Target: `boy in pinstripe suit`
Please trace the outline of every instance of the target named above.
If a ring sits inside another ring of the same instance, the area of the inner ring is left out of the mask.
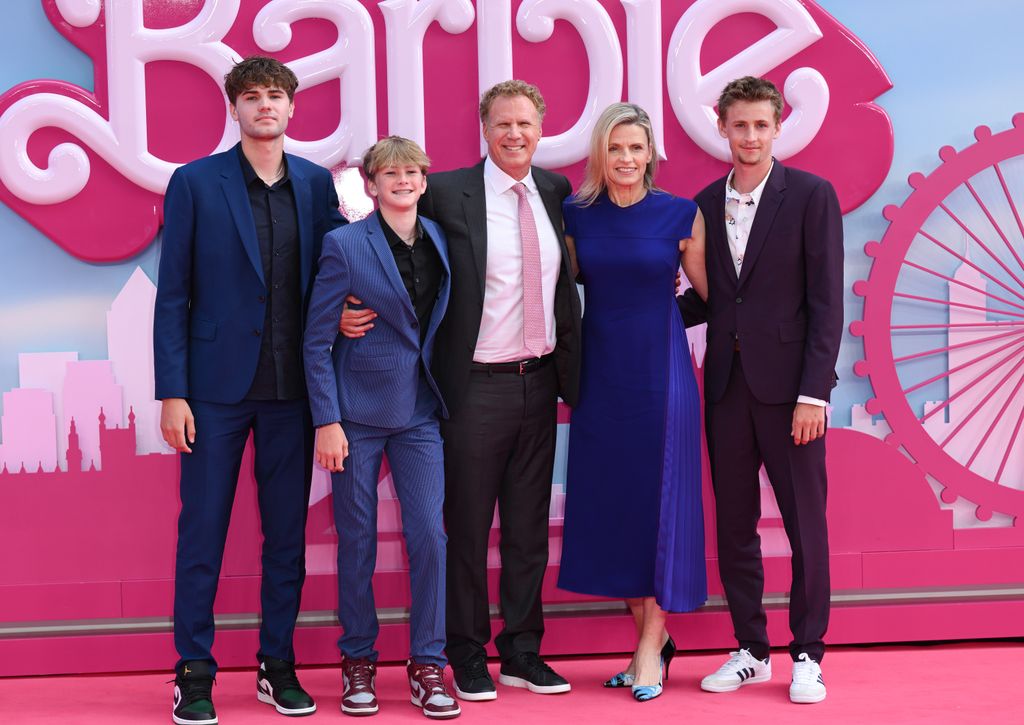
[[[363,156],[368,192],[378,200],[379,210],[365,219],[326,236],[312,297],[304,344],[306,376],[316,435],[316,459],[332,473],[334,517],[338,534],[339,619],[344,631],[338,643],[343,657],[343,713],[366,716],[379,710],[374,688],[377,653],[373,647],[379,630],[371,584],[376,560],[377,484],[383,453],[387,453],[401,509],[411,577],[410,659],[408,665],[412,701],[430,718],[451,718],[460,715],[459,705],[448,693],[443,679],[445,635],[445,536],[442,515],[444,491],[443,457],[438,418],[448,414],[430,370],[435,334],[449,301],[450,278],[445,235],[434,222],[417,216],[417,202],[426,188],[427,157],[413,141],[391,136],[372,146]],[[373,338],[349,339],[338,334],[338,322],[346,297],[351,294],[378,312]]]

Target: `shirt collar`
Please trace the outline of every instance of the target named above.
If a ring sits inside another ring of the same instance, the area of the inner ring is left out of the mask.
[[[499,195],[509,191],[514,185],[521,182],[526,186],[529,194],[537,194],[537,186],[532,173],[532,168],[522,180],[517,180],[511,177],[496,165],[489,156],[485,159],[484,166],[484,177],[485,181],[494,192]]]
[[[768,172],[759,184],[748,195],[744,195],[733,188],[732,181],[734,173],[734,169],[729,172],[726,181],[726,200],[733,199],[740,201],[742,196],[749,196],[753,202],[754,206],[758,204],[761,196],[772,171],[774,164],[773,160]]]
[[[394,231],[385,220],[379,209],[375,212],[390,248],[395,249],[407,249],[409,247]],[[417,217],[415,229],[415,237],[414,244],[424,238],[424,230],[420,219]]]
[[[262,186],[267,186],[259,177],[251,164],[243,152],[240,142],[236,147],[246,187],[249,187],[254,181],[258,181]],[[273,186],[281,185],[290,179],[287,160],[287,156],[283,156],[284,172],[283,176]]]

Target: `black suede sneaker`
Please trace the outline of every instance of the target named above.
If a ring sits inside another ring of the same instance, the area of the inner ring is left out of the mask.
[[[312,714],[316,711],[316,703],[302,688],[296,676],[294,663],[267,656],[261,656],[260,667],[257,673],[257,696],[260,702],[273,705],[280,714],[291,716],[300,716]]]
[[[173,722],[179,725],[217,725],[218,721],[212,700],[212,687],[214,679],[210,662],[195,660],[183,662],[176,671],[172,715]]]
[[[496,699],[497,694],[494,682],[488,671],[486,657],[481,654],[473,657],[461,666],[453,666],[454,682],[456,695],[462,700],[471,701],[486,701]]]
[[[543,661],[537,653],[529,652],[520,652],[501,664],[499,682],[503,685],[527,689],[532,692],[540,694],[555,694],[569,692],[571,687],[567,680],[560,676]]]

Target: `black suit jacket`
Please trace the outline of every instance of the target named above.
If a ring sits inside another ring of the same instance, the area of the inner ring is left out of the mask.
[[[752,394],[764,404],[794,403],[800,394],[827,401],[836,381],[835,370],[843,326],[843,234],[841,209],[831,183],[809,173],[783,166],[776,160],[761,196],[750,233],[740,276],[735,273],[724,224],[725,178],[717,180],[695,196],[706,222],[706,263],[709,282],[707,348],[704,364],[706,401],[715,402],[723,396],[728,381],[737,339],[740,345],[742,370]]]
[[[419,213],[439,223],[447,236],[451,271],[451,293],[447,313],[439,329],[435,344],[432,371],[451,413],[458,409],[466,390],[483,311],[487,247],[484,165],[482,161],[475,166],[429,175],[427,190],[419,202]],[[571,192],[571,185],[564,176],[533,166],[532,173],[561,248],[562,262],[555,295],[556,347],[554,352],[558,375],[560,397],[571,406],[577,402],[579,385],[581,310],[580,299],[570,271],[569,258],[564,238],[561,208],[562,202]]]

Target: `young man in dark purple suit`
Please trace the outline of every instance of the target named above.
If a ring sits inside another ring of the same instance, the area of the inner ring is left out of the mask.
[[[825,410],[834,381],[843,320],[843,220],[835,192],[828,180],[784,166],[772,157],[772,144],[781,132],[782,95],[765,79],[746,77],[727,84],[718,101],[719,131],[729,144],[734,168],[696,196],[707,225],[706,262],[709,282],[707,348],[704,364],[707,438],[717,509],[719,567],[739,647],[724,665],[700,683],[705,691],[726,692],[772,677],[763,598],[764,577],[757,526],[760,515],[759,468],[764,464],[776,497],[793,553],[790,603],[791,653],[794,663],[790,697],[793,702],[808,703],[823,701],[826,692],[821,670],[830,601],[829,558],[826,521]]]

